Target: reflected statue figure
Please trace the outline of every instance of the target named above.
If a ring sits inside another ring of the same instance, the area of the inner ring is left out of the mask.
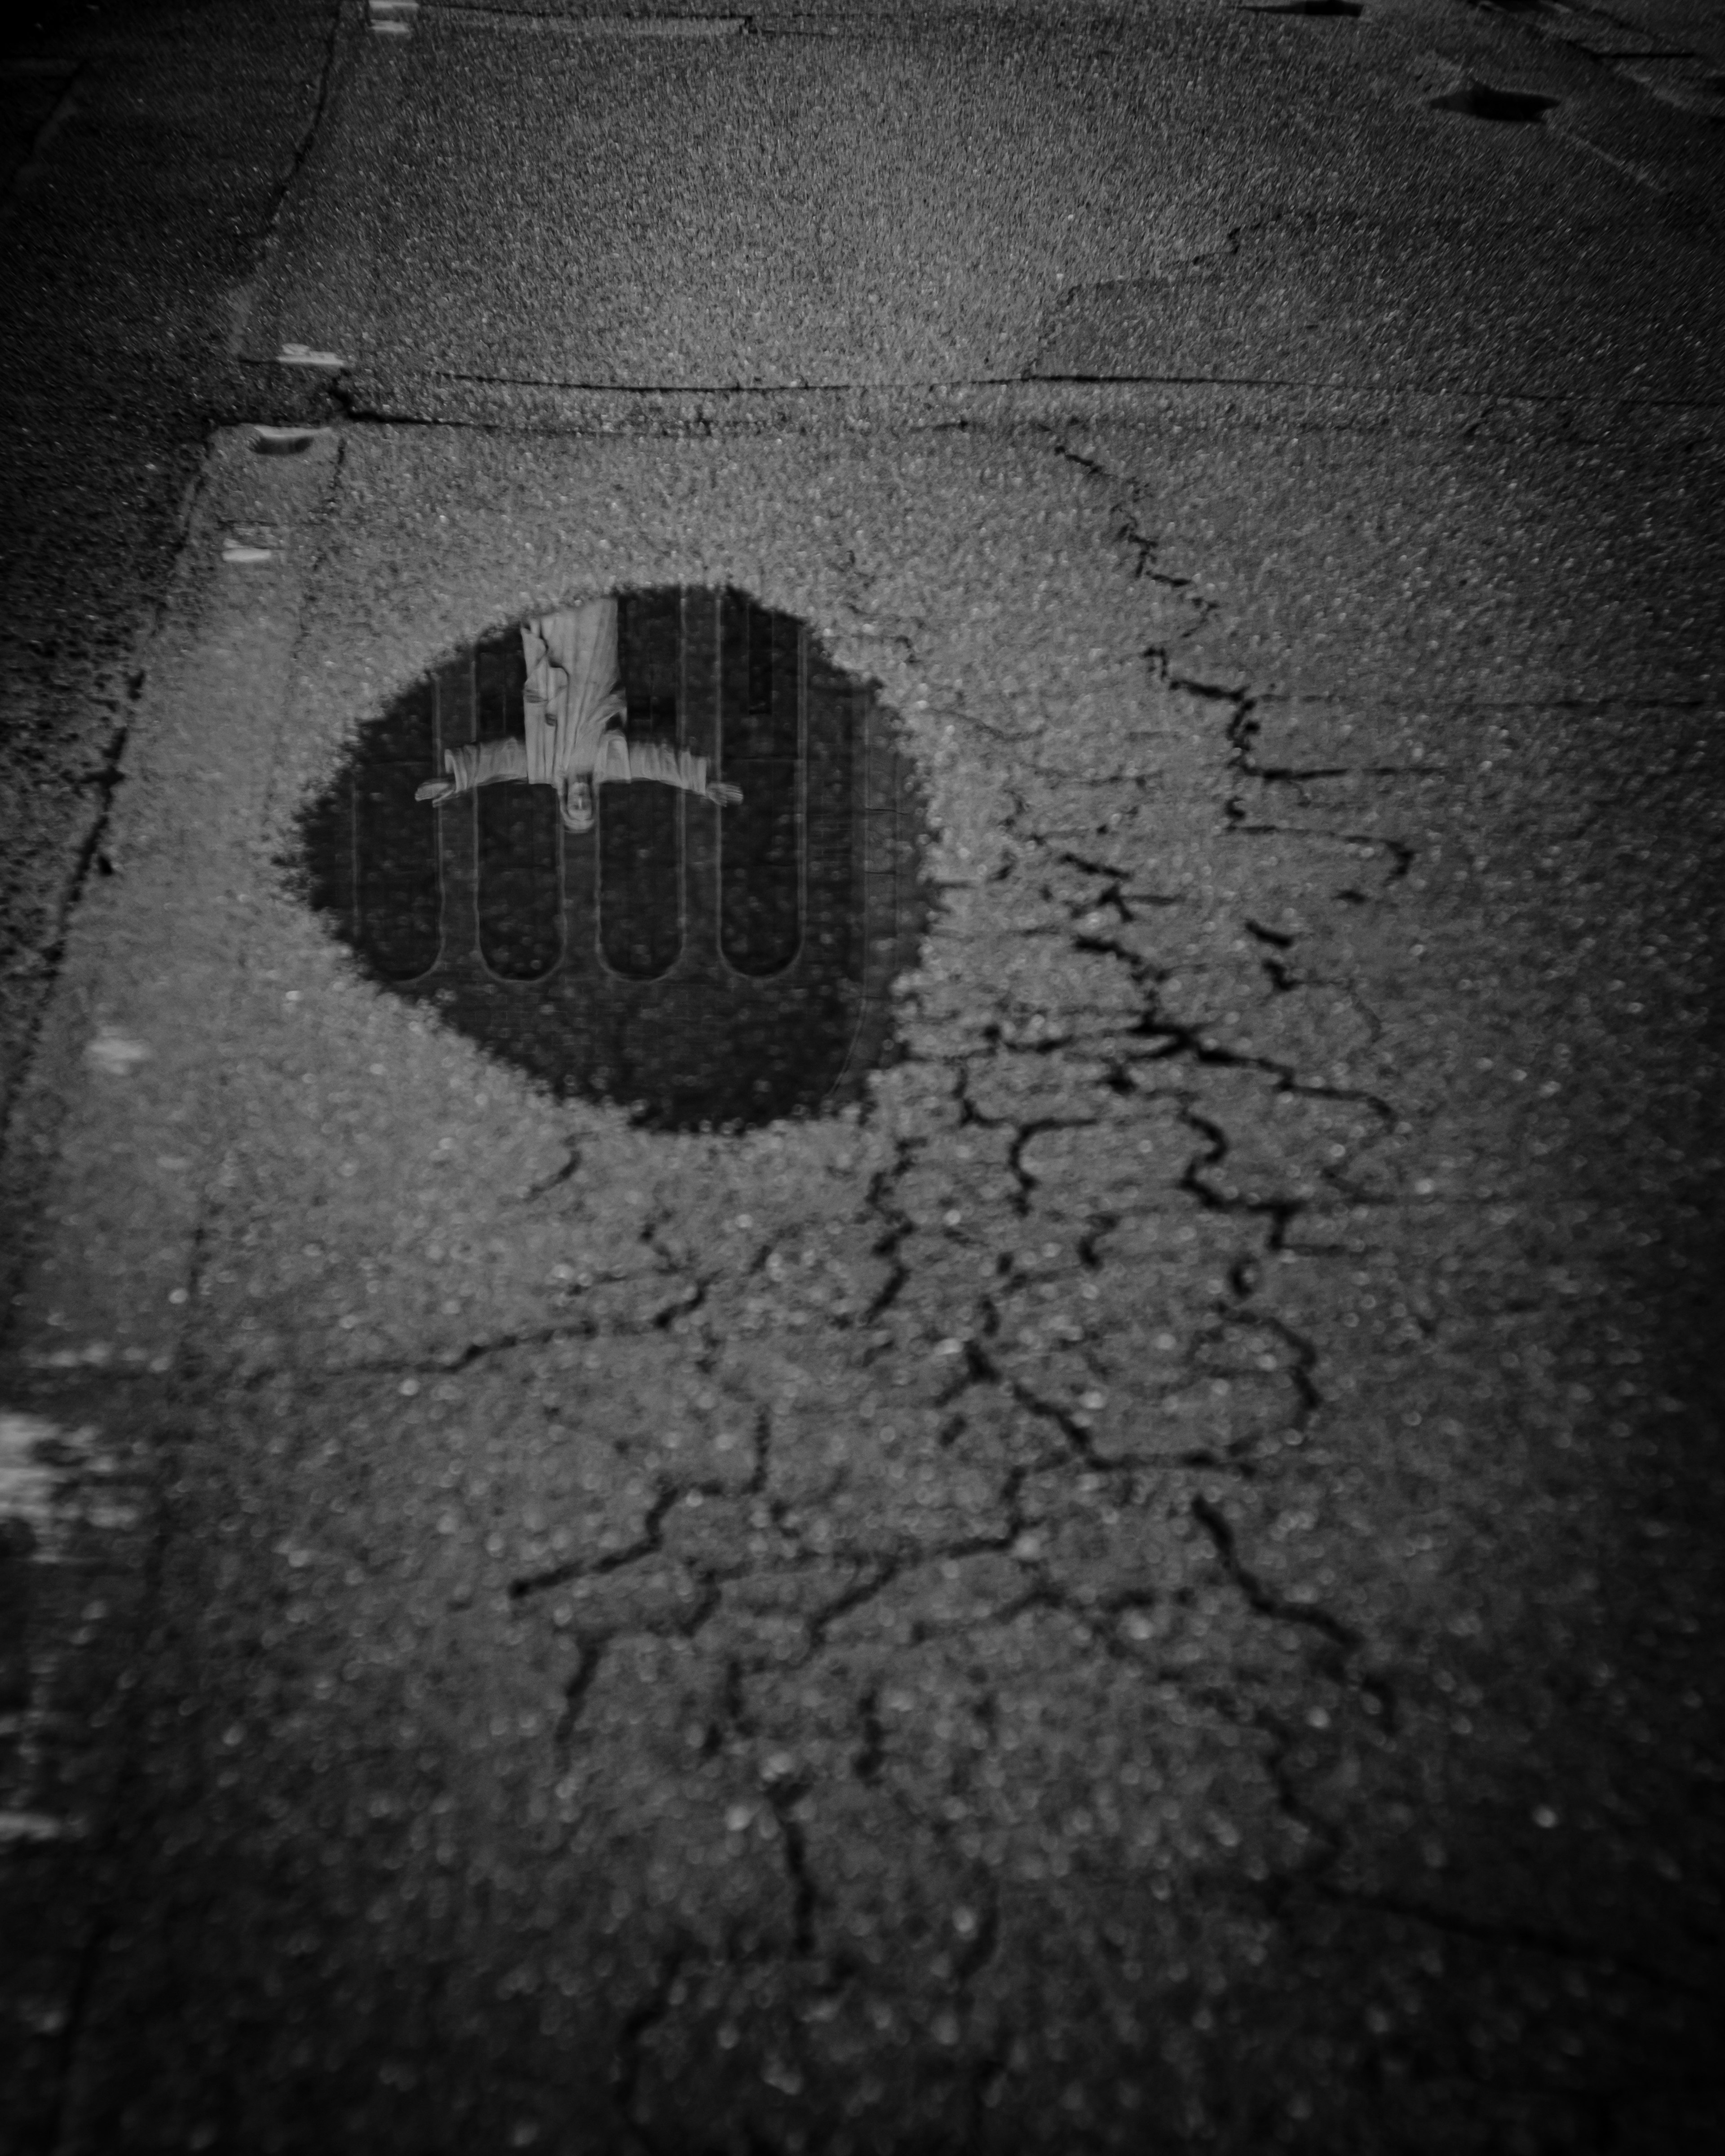
[[[415,798],[441,805],[482,785],[510,779],[552,787],[557,793],[562,822],[571,831],[586,831],[594,822],[594,788],[602,784],[652,780],[695,793],[721,806],[742,802],[740,788],[708,777],[707,758],[664,742],[630,741],[622,730],[626,703],[618,663],[618,609],[615,599],[604,598],[524,622],[521,631],[526,675],[523,694],[525,732],[445,751],[445,776],[420,784]]]

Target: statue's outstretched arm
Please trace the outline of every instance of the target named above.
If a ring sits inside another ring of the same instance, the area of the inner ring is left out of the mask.
[[[480,742],[444,752],[447,777],[424,781],[416,790],[416,798],[439,805],[477,787],[510,779],[526,779],[527,771],[525,742],[517,736]]]
[[[662,742],[629,741],[624,746],[620,755],[614,750],[602,776],[607,779],[651,780],[701,794],[719,805],[734,805],[743,799],[739,788],[723,781],[709,778],[707,758]]]

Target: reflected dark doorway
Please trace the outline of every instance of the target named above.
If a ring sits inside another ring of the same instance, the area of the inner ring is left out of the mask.
[[[733,589],[666,588],[622,593],[516,624],[444,663],[362,729],[331,783],[301,812],[297,871],[304,893],[372,979],[418,1001],[557,1093],[613,1099],[666,1129],[741,1126],[842,1105],[888,1051],[892,978],[913,958],[926,918],[920,800],[897,721],[870,685],[835,669],[804,624]]]

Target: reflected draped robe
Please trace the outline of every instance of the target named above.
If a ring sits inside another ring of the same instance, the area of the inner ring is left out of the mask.
[[[521,633],[527,675],[524,689],[525,735],[481,742],[444,752],[445,768],[457,793],[506,778],[551,785],[562,801],[567,781],[584,778],[593,786],[650,779],[702,794],[709,783],[707,758],[662,742],[629,741],[622,730],[626,704],[617,658],[618,613],[616,601],[607,598],[525,622]]]

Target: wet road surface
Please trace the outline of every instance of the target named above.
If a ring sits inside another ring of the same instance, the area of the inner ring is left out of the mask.
[[[1357,18],[1201,8],[588,22],[476,8],[343,16],[325,111],[236,319],[251,418],[316,422],[291,455],[235,418],[213,435],[127,737],[113,860],[76,911],[8,1147],[32,1207],[5,1367],[14,1738],[7,1890],[33,1920],[14,1970],[32,2148],[1660,2151],[1702,2144],[1718,2112],[1717,1256],[1720,574],[1716,70],[1700,21],[1370,5]],[[617,597],[624,732],[737,787],[600,786],[594,827],[570,829],[531,783],[417,802],[448,747],[527,739],[542,625]],[[729,1018],[653,1028],[685,965],[711,1012],[740,1010],[839,891],[830,931],[884,957],[832,993],[887,1013],[838,1080],[762,1122],[737,1088],[784,1060]],[[726,834],[773,798],[791,804],[725,884]],[[732,1089],[703,1114],[687,1053]]]

